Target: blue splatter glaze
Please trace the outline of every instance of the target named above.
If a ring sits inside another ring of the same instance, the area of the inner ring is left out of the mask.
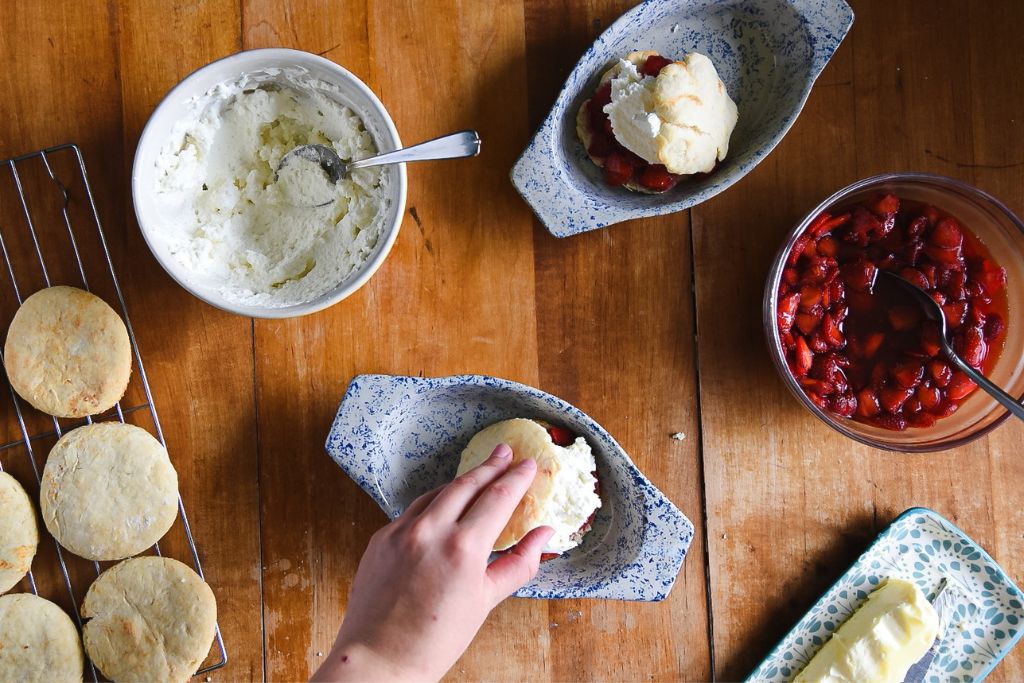
[[[806,101],[813,84],[842,41],[853,22],[852,9],[841,0],[647,0],[618,18],[587,50],[569,76],[552,109],[511,171],[512,182],[553,236],[564,237],[635,218],[668,214],[692,207],[720,193],[752,170],[779,142],[793,124]],[[653,49],[666,56],[677,58],[694,51],[709,55],[739,110],[739,119],[730,141],[728,157],[706,178],[684,182],[662,195],[645,195],[607,185],[577,139],[575,120],[580,105],[592,95],[601,74],[616,60],[634,50]]]
[[[595,453],[604,501],[581,545],[556,559],[543,563],[537,577],[515,594],[520,597],[549,598],[601,598],[646,601],[663,600],[672,588],[694,534],[694,526],[634,465],[613,437],[586,414],[561,399],[531,387],[498,378],[470,375],[437,378],[361,375],[351,381],[326,442],[327,453],[393,519],[419,495],[454,478],[462,449],[473,435],[488,424],[514,417],[530,417],[563,426],[584,437]]]

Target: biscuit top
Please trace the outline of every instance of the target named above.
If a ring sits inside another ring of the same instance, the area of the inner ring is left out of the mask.
[[[562,553],[578,545],[581,537],[580,530],[601,503],[596,491],[595,460],[585,440],[581,437],[568,447],[556,446],[544,426],[533,420],[518,418],[496,423],[479,432],[472,438],[462,454],[458,475],[468,471],[485,461],[497,445],[503,443],[509,445],[513,453],[512,465],[532,457],[537,463],[537,474],[527,493],[496,542],[493,550],[504,550],[516,544],[534,528],[544,525],[553,527],[555,533],[542,551],[546,553]]]
[[[101,299],[90,293],[73,287],[57,286],[38,291],[26,299],[12,320],[4,348],[5,369],[15,391],[37,409],[58,417],[78,418],[109,410],[121,397],[127,387],[131,368],[131,345],[125,325],[115,311]]]
[[[728,151],[729,140],[738,118],[737,106],[730,98],[711,60],[706,56],[696,53],[687,54],[682,60],[666,65],[656,77],[642,76],[638,69],[654,51],[632,52],[602,76],[602,82],[611,81],[611,103],[605,106],[615,136],[619,143],[651,164],[663,164],[671,174],[689,174],[712,171],[717,161],[724,159]]]

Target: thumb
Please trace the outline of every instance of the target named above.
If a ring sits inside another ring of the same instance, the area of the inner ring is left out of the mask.
[[[515,546],[488,566],[487,573],[494,586],[496,595],[495,604],[503,600],[534,577],[538,571],[541,553],[544,546],[554,533],[554,528],[542,526],[532,530]]]

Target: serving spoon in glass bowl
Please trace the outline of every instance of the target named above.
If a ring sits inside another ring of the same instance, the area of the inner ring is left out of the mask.
[[[899,287],[912,296],[922,309],[926,318],[937,323],[940,331],[939,340],[942,349],[947,358],[972,381],[980,387],[1018,418],[1024,420],[1024,406],[1010,394],[992,382],[981,373],[964,361],[954,349],[948,337],[948,328],[946,318],[939,304],[924,290],[895,273],[879,269],[875,272],[887,282]]]
[[[321,144],[298,145],[283,156],[275,170],[275,181],[281,181],[282,173],[300,166],[302,161],[316,163],[323,171],[332,187],[356,169],[405,162],[461,158],[475,156],[480,153],[481,139],[475,130],[464,130],[436,138],[411,146],[354,161],[344,161],[331,147]],[[290,182],[289,185],[294,189],[285,191],[298,201],[292,202],[298,206],[305,205],[313,207],[324,206],[334,200],[309,203],[308,188],[298,188]]]

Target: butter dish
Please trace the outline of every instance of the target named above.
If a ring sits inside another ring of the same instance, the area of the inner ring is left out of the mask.
[[[527,417],[562,426],[585,438],[595,453],[603,503],[581,545],[559,557],[542,563],[537,576],[514,595],[523,598],[599,598],[644,601],[662,601],[672,588],[694,534],[693,524],[638,470],[613,437],[585,413],[556,397],[526,385],[493,377],[470,375],[432,378],[361,374],[351,381],[325,444],[328,454],[392,519],[398,516],[417,496],[454,478],[462,450],[475,433],[494,422],[515,417]]]
[[[750,675],[748,681],[782,683],[792,681],[829,638],[886,578],[899,578],[914,582],[928,597],[934,595],[944,578],[955,587],[949,628],[942,639],[925,680],[934,683],[957,681],[964,683],[982,680],[1021,638],[1024,621],[1024,600],[1019,589],[995,561],[960,529],[934,511],[919,507],[906,510],[887,527],[839,580],[825,593]]]
[[[513,184],[548,230],[557,237],[564,237],[635,218],[668,214],[690,208],[722,192],[752,170],[780,141],[798,117],[814,83],[848,32],[854,18],[851,8],[842,0],[646,0],[617,19],[585,52],[568,77],[551,110],[510,172]],[[591,162],[576,135],[575,119],[580,105],[590,97],[602,73],[620,58],[635,50],[653,50],[674,60],[694,51],[709,56],[739,110],[738,122],[729,143],[729,154],[710,175],[686,180],[660,195],[645,195],[605,184],[601,169]]]

